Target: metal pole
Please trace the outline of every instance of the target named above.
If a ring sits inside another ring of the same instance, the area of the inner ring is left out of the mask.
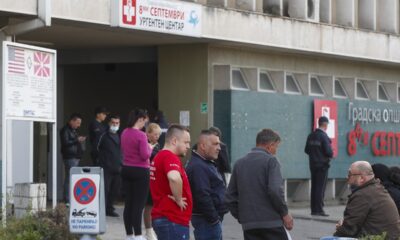
[[[52,200],[53,208],[55,208],[57,203],[57,125],[55,121],[52,125],[52,163],[53,161],[52,170],[53,174],[52,175],[53,179],[52,188]]]
[[[96,240],[96,235],[90,235],[84,234],[86,235],[81,235],[83,236],[79,239],[82,240]]]

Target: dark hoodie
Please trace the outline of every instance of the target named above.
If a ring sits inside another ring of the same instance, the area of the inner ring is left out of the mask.
[[[379,179],[381,183],[389,193],[395,203],[397,208],[400,214],[400,190],[399,186],[393,183],[390,178],[390,170],[386,165],[382,164],[373,164],[372,167],[375,177],[375,178]]]

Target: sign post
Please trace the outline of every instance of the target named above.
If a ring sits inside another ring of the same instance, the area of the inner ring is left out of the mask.
[[[90,239],[91,236],[106,232],[105,205],[104,180],[103,175],[103,170],[99,167],[73,167],[70,171],[70,205],[69,228],[71,233],[84,234],[84,239]]]
[[[3,219],[5,219],[5,209],[8,193],[7,189],[13,188],[13,173],[12,145],[11,141],[6,141],[12,137],[11,121],[16,120],[25,121],[31,124],[34,122],[47,122],[52,124],[52,154],[53,186],[52,193],[53,207],[55,207],[57,200],[57,166],[56,153],[57,145],[56,141],[57,133],[56,121],[57,103],[56,89],[57,84],[56,61],[57,58],[55,50],[11,42],[4,41],[2,45],[2,115],[2,197]],[[32,137],[32,133],[26,133],[26,138]],[[27,164],[31,169],[33,164],[27,163]],[[32,182],[33,180],[28,178],[26,182]],[[27,151],[25,148],[20,151]],[[28,170],[33,173],[33,169]],[[34,174],[30,174],[30,178]]]

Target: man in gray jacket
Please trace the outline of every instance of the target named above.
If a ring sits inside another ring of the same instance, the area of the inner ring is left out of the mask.
[[[256,145],[246,156],[240,159],[235,163],[231,178],[226,195],[226,199],[229,209],[232,214],[242,225],[245,240],[258,240],[267,239],[276,240],[287,240],[288,238],[285,228],[290,231],[293,227],[293,217],[288,213],[288,209],[284,199],[283,182],[280,168],[280,164],[275,156],[280,142],[280,138],[278,134],[270,129],[263,129],[257,134]]]

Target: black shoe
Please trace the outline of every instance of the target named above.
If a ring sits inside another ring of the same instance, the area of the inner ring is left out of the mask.
[[[316,216],[321,216],[326,217],[330,215],[324,212],[318,212],[316,213],[311,213],[311,215]]]
[[[107,211],[106,216],[115,217],[119,217],[119,214],[115,212],[108,212]]]

